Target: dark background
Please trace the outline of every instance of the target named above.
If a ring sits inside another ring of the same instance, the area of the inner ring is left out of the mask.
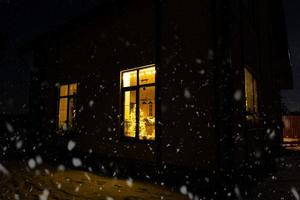
[[[0,63],[0,113],[4,113],[17,114],[26,112],[28,108],[29,72],[29,68],[30,60],[25,60],[16,52],[16,46],[27,42],[45,32],[49,31],[54,27],[67,21],[90,10],[105,0],[68,0],[64,1],[58,0],[50,0],[46,1],[34,0],[0,0],[0,22],[1,26],[0,33],[0,45],[3,53]],[[287,32],[290,52],[290,60],[292,65],[294,81],[294,89],[282,91],[283,101],[289,111],[300,111],[300,11],[300,0],[284,0]]]
[[[282,91],[283,99],[285,104],[290,111],[300,111],[300,11],[300,1],[298,0],[286,0],[284,1],[285,7],[286,19],[286,23],[288,39],[290,52],[290,59],[292,67],[293,73],[294,83],[294,87],[292,90],[288,90]]]

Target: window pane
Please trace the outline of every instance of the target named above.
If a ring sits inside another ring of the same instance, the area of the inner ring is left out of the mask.
[[[137,84],[137,71],[135,70],[136,71],[124,72],[123,75],[123,87],[125,87],[136,86]]]
[[[124,135],[128,137],[135,137],[136,133],[136,91],[127,91],[125,92],[124,101]]]
[[[68,122],[69,128],[73,128],[74,126],[74,122],[76,115],[75,102],[74,98],[70,98],[69,101],[69,111],[68,109],[69,113],[69,120]]]
[[[61,98],[59,102],[59,128],[64,129],[68,128],[67,127],[67,98]]]
[[[139,102],[140,109],[139,110],[139,120],[140,118],[139,125],[139,139],[144,140],[154,140],[155,138],[155,88],[156,87],[153,86],[149,87],[144,87],[140,88],[140,94],[139,92],[140,97]]]
[[[75,95],[77,92],[77,84],[76,83],[74,84],[70,84],[69,87],[69,95]]]
[[[253,88],[252,75],[249,71],[249,70],[245,68],[245,91],[246,107],[246,111],[249,112],[253,112]]]
[[[60,86],[60,96],[67,96],[68,94],[68,85],[64,85]]]
[[[253,102],[254,106],[254,112],[258,112],[258,104],[257,89],[257,82],[253,77],[253,92],[254,104]]]
[[[155,83],[155,67],[150,67],[148,68],[139,70],[139,83],[140,85],[144,84],[148,84]]]

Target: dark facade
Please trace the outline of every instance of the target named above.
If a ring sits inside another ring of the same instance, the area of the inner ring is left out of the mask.
[[[291,87],[291,75],[287,51],[284,22],[281,1],[236,1],[212,0],[186,2],[176,1],[142,1],[129,0],[123,1],[108,2],[100,6],[91,14],[70,22],[44,35],[30,45],[35,50],[35,64],[31,79],[31,110],[34,122],[41,131],[39,136],[50,145],[56,145],[58,140],[71,139],[77,142],[79,151],[110,158],[186,168],[212,171],[222,168],[243,168],[248,161],[262,161],[278,148],[282,139],[280,89]],[[154,64],[156,69],[155,88],[155,140],[128,140],[123,137],[122,92],[120,84],[122,71]],[[58,130],[59,94],[60,86],[77,82],[75,127],[62,135]]]
[[[300,126],[300,117],[298,113],[291,113],[287,115],[284,115],[282,118],[284,126],[283,133],[284,142],[287,143],[298,143],[299,138]]]

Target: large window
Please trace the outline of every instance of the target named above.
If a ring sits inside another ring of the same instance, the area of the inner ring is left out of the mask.
[[[247,118],[252,118],[256,116],[258,112],[258,105],[257,86],[257,82],[253,75],[250,71],[249,69],[245,68],[244,72],[245,74],[245,92],[246,108]]]
[[[60,130],[64,130],[73,129],[75,125],[76,111],[76,106],[75,100],[76,102],[77,87],[77,83],[75,83],[71,84],[61,85],[59,89],[59,93],[58,110],[58,127]]]
[[[155,140],[155,75],[156,71],[155,69],[155,65],[147,66],[124,71],[121,72],[121,84],[122,102],[123,124],[123,133],[125,137],[132,138],[136,138],[140,140]]]

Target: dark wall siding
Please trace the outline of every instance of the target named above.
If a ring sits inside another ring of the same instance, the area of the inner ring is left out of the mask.
[[[109,6],[100,10],[96,17],[92,17],[82,24],[70,24],[68,28],[64,28],[47,36],[44,44],[47,49],[46,73],[49,86],[45,94],[46,120],[52,119],[52,134],[56,134],[55,129],[56,109],[52,109],[56,106],[57,90],[56,83],[79,82],[78,97],[78,107],[81,111],[78,115],[78,122],[79,132],[71,136],[79,142],[81,151],[87,152],[91,148],[96,153],[108,156],[142,160],[155,161],[157,148],[156,143],[150,142],[125,142],[120,137],[122,132],[119,128],[120,98],[120,70],[155,63],[156,35],[155,6],[152,1],[129,1],[125,4],[117,4]],[[161,109],[161,116],[158,120],[161,125],[162,145],[158,150],[162,152],[163,163],[188,166],[195,166],[205,169],[215,166],[216,150],[213,116],[213,100],[214,94],[212,81],[212,69],[208,62],[212,55],[210,6],[208,1],[196,2],[184,6],[178,1],[170,2],[168,7],[163,8],[164,13],[161,30],[162,48],[161,58],[162,62],[159,70],[161,105],[157,105],[157,109]],[[94,102],[93,107],[89,107],[89,100]]]
[[[173,165],[186,166],[202,169],[214,169],[218,166],[242,167],[243,161],[255,156],[257,151],[264,152],[269,143],[279,144],[280,126],[278,119],[280,112],[279,86],[274,84],[278,65],[274,65],[272,48],[281,48],[271,42],[272,29],[270,25],[272,8],[267,1],[251,1],[235,2],[218,0],[192,1],[188,3],[177,0],[165,0],[161,6],[161,22],[157,17],[157,8],[154,1],[127,0],[113,3],[108,3],[98,8],[96,12],[80,20],[76,20],[45,35],[36,44],[36,64],[42,87],[35,81],[34,89],[39,97],[35,106],[39,113],[41,124],[46,127],[53,139],[58,138],[55,132],[57,110],[58,84],[78,82],[78,128],[76,132],[64,137],[77,140],[79,151],[88,152],[90,148],[96,153],[106,156],[135,159]],[[159,140],[155,142],[129,142],[121,139],[120,120],[120,70],[157,63],[158,60],[158,69],[157,92],[160,104],[157,104]],[[233,98],[236,92],[244,93],[244,66],[250,67],[258,81],[259,115],[259,122],[248,128],[245,119],[244,95],[239,99]],[[278,137],[273,141],[267,140],[269,130],[277,129]],[[90,101],[94,102],[93,107],[88,106]]]
[[[162,153],[163,161],[173,164],[194,166],[206,169],[214,167],[216,163],[216,137],[214,127],[213,107],[214,101],[213,76],[212,67],[208,60],[213,57],[212,30],[212,15],[209,1],[193,1],[188,3],[177,1],[166,1],[162,11],[163,15],[162,19],[162,70],[161,74],[162,124],[163,129],[162,133],[163,139]]]

